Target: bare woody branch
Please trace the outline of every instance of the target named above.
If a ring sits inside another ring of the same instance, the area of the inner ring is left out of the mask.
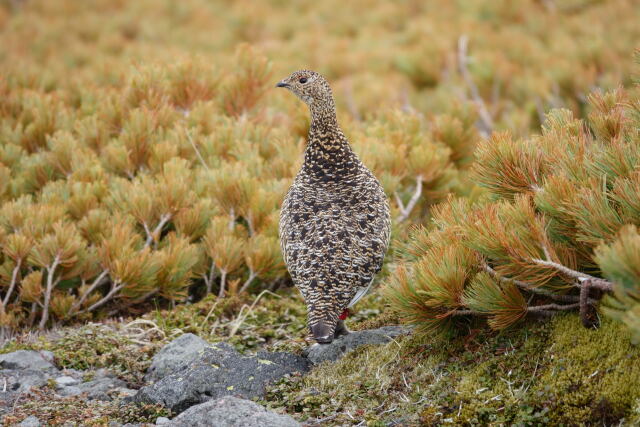
[[[397,222],[399,223],[407,220],[413,210],[418,202],[422,194],[423,186],[423,179],[421,174],[416,177],[416,185],[414,193],[406,206],[403,203],[397,192],[393,194],[400,210],[400,214],[397,218]]]
[[[51,295],[54,288],[60,280],[55,280],[55,273],[58,266],[60,262],[60,255],[57,255],[53,261],[50,266],[47,267],[47,281],[44,298],[43,306],[43,310],[41,320],[39,326],[40,329],[44,329],[48,320]]]
[[[6,306],[10,300],[10,298],[15,288],[22,263],[22,259],[18,259],[16,265],[13,270],[10,285],[6,295],[5,296],[2,302],[3,305]]]
[[[492,117],[474,81],[468,69],[469,58],[468,57],[468,35],[461,35],[458,40],[458,67],[473,100],[477,107],[481,125],[479,130],[484,137],[490,136],[494,126]]]

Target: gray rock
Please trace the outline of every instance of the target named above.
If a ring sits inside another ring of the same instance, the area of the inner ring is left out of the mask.
[[[126,383],[118,378],[101,377],[97,379],[79,384],[78,387],[82,393],[87,393],[87,398],[91,400],[95,399],[98,400],[108,401],[112,400],[110,395],[113,390],[117,390],[122,388],[126,388]]]
[[[153,358],[152,363],[148,369],[145,378],[146,382],[155,382],[167,375],[184,368],[190,365],[192,361],[202,354],[203,350],[211,344],[194,334],[189,333],[181,336],[163,347]]]
[[[114,393],[124,397],[130,397],[134,396],[137,392],[137,390],[136,389],[132,389],[125,387],[119,387],[114,389],[113,390]]]
[[[57,369],[50,360],[47,360],[48,355],[44,355],[37,351],[23,350],[19,350],[17,351],[0,355],[0,368],[5,369],[20,370],[25,369],[38,370],[57,371]]]
[[[75,386],[69,386],[60,388],[57,390],[57,394],[67,397],[70,396],[74,396],[79,395],[83,393],[83,390],[79,388],[80,387],[73,385]]]
[[[372,344],[376,345],[386,343],[395,337],[409,333],[410,329],[400,326],[387,326],[378,329],[358,331],[352,332],[335,340],[329,344],[315,344],[306,350],[305,354],[310,361],[315,364],[327,361],[335,361],[354,349],[363,345]]]
[[[13,394],[19,394],[28,392],[33,387],[39,387],[45,385],[50,377],[50,375],[46,372],[38,370],[24,369],[20,370],[8,369],[0,370],[0,386],[4,387],[4,381],[6,381],[6,393],[0,393],[0,402],[4,397],[9,398]]]
[[[42,426],[40,421],[37,417],[33,416],[28,416],[30,417],[25,418],[22,422],[17,425],[20,427],[38,427]]]
[[[158,417],[155,424],[158,425],[168,425],[172,422],[171,421],[169,418],[165,417]]]
[[[171,421],[170,426],[199,427],[217,426],[222,427],[296,427],[301,425],[289,415],[281,415],[267,410],[263,407],[251,401],[230,396],[227,396],[216,400],[212,400],[192,407],[183,412]]]
[[[46,350],[39,351],[39,352],[44,359],[53,364],[54,362],[55,357],[53,352]]]
[[[107,369],[103,368],[100,368],[94,372],[94,379],[111,378],[116,378],[116,374],[115,374]]]
[[[61,376],[56,378],[55,380],[57,387],[64,387],[77,385],[80,381],[77,379],[70,376],[64,375],[66,376]]]
[[[139,390],[133,400],[137,402],[162,404],[176,413],[180,413],[189,407],[206,401],[232,395],[248,398],[262,396],[267,385],[289,374],[308,371],[310,363],[304,358],[290,353],[280,353],[260,352],[253,356],[243,356],[227,343],[219,343],[204,349],[202,353],[186,367],[166,376],[157,382],[146,386]]]

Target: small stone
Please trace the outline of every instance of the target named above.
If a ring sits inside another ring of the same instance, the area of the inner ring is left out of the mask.
[[[156,425],[167,425],[171,423],[171,421],[169,418],[165,417],[158,417],[156,420]]]
[[[55,379],[56,385],[59,387],[64,387],[76,385],[79,383],[79,380],[70,376],[62,376]]]
[[[40,352],[28,350],[19,350],[17,351],[0,355],[0,369],[11,369],[20,370],[24,369],[39,370],[57,371],[57,369],[53,363],[45,358]]]
[[[137,392],[137,390],[128,388],[126,387],[119,387],[114,389],[114,392],[121,396],[126,397],[130,397],[134,396]]]
[[[28,416],[30,417],[25,418],[22,422],[17,425],[20,427],[38,427],[42,426],[40,421],[37,417],[33,416]]]
[[[210,346],[208,342],[193,334],[189,333],[179,337],[163,347],[154,357],[145,377],[146,382],[155,382],[172,373],[189,366],[194,359],[206,348]]]
[[[216,400],[212,400],[192,407],[183,412],[171,421],[170,426],[179,427],[237,426],[250,427],[299,427],[300,425],[296,420],[287,415],[283,415],[272,412],[257,404],[251,401],[230,396],[227,396]]]
[[[0,371],[2,380],[6,380],[6,387],[7,393],[0,393],[0,402],[8,399],[10,400],[12,394],[20,394],[28,392],[31,388],[45,385],[50,377],[49,373],[47,371],[26,369],[19,370],[9,369]]]
[[[351,332],[347,335],[340,337],[329,344],[314,344],[305,351],[305,354],[310,361],[315,364],[327,361],[335,361],[356,348],[365,345],[375,345],[384,344],[398,336],[410,333],[410,329],[400,326],[387,326],[378,329],[358,331]]]
[[[116,375],[112,372],[107,369],[103,368],[100,368],[94,372],[94,379],[109,378],[116,378]]]
[[[57,393],[62,396],[68,397],[69,396],[75,396],[83,393],[83,390],[78,387],[79,386],[71,385],[73,386],[69,386],[63,387],[57,390]]]
[[[79,384],[78,388],[83,392],[86,392],[89,400],[94,400],[110,401],[112,399],[109,393],[113,390],[121,388],[126,388],[126,383],[123,381],[117,378],[102,377],[97,379]]]

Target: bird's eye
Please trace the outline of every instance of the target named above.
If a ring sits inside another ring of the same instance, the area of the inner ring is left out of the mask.
[[[299,81],[302,85],[303,84],[307,82],[307,78],[303,77],[299,79]]]

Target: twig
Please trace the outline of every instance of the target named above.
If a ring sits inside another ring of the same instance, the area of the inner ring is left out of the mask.
[[[478,89],[472,78],[471,74],[468,70],[468,35],[461,35],[458,40],[458,64],[459,70],[469,90],[473,100],[477,106],[481,125],[480,133],[485,137],[491,134],[494,126],[492,118],[486,105],[480,94]]]
[[[233,337],[236,333],[241,325],[246,319],[251,312],[262,297],[262,296],[266,294],[270,294],[279,298],[280,296],[271,292],[267,290],[263,290],[255,299],[251,306],[243,305],[236,319],[233,323],[233,325],[229,334],[229,338]],[[248,307],[246,314],[243,310]]]
[[[482,262],[481,265],[484,271],[491,275],[495,279],[505,283],[511,283],[529,292],[545,296],[560,302],[579,302],[579,296],[571,295],[559,295],[547,290],[541,288],[537,288],[531,285],[526,282],[517,280],[507,277],[501,275],[485,262]],[[597,301],[589,298],[589,303],[593,304]]]
[[[208,274],[206,272],[203,276],[204,282],[205,280],[206,289],[206,293],[208,294],[212,292],[213,282],[215,278],[215,262],[216,261],[212,260],[210,270]]]
[[[228,227],[229,230],[232,231],[235,225],[236,217],[235,210],[233,207],[230,209],[229,216],[230,214],[230,219]]]
[[[210,317],[217,306],[220,300],[218,299],[216,299],[216,300],[209,311],[205,317],[205,318],[202,323],[202,326],[204,326],[207,322]]]
[[[553,268],[565,275],[578,280],[578,282],[574,286],[581,287],[583,282],[587,280],[591,281],[590,286],[608,292],[613,291],[613,284],[607,280],[599,278],[580,272],[571,269],[563,265],[553,261],[534,258],[532,261],[536,264]]]
[[[239,293],[241,293],[247,290],[251,283],[257,276],[257,274],[252,270],[250,270],[250,273],[248,278],[244,283],[241,288],[240,287]]]
[[[150,234],[148,227],[144,222],[143,224],[147,237],[145,244],[145,247],[149,247],[155,240],[155,236],[159,234],[166,223],[171,220],[172,214],[169,213],[161,215],[160,220],[155,229]]]
[[[79,313],[90,312],[101,306],[107,302],[112,299],[115,294],[124,287],[124,284],[116,284],[116,282],[112,282],[112,286],[110,291],[101,299],[89,307],[79,312]]]
[[[481,315],[486,314],[478,311],[467,309],[457,309],[445,313],[442,317],[453,316],[457,316],[476,315]]]
[[[399,223],[407,220],[411,212],[415,207],[419,200],[421,196],[423,187],[423,179],[421,175],[416,176],[416,187],[414,193],[405,208],[398,194],[395,192],[395,198],[401,212],[397,219]]]
[[[60,255],[58,254],[54,259],[51,265],[47,269],[47,285],[46,287],[43,305],[43,310],[41,320],[39,326],[40,329],[44,329],[48,320],[49,314],[49,307],[51,296],[52,291],[54,287],[60,280],[54,281],[55,270],[58,266],[60,262]]]
[[[10,285],[6,295],[5,296],[4,300],[2,302],[3,306],[6,306],[13,292],[17,282],[17,278],[22,264],[22,258],[19,258],[16,263],[16,265],[13,270]]]
[[[549,304],[541,305],[539,306],[527,307],[527,312],[535,313],[539,312],[562,311],[574,310],[580,306],[580,303],[569,304],[567,305],[563,305],[553,303]]]
[[[105,268],[100,274],[92,283],[89,288],[73,306],[72,305],[71,312],[76,311],[85,301],[90,294],[99,286],[103,283],[103,281],[107,276],[109,271]]]
[[[220,287],[218,294],[218,297],[221,298],[225,296],[226,279],[227,273],[225,270],[219,269],[221,270]]]
[[[587,280],[582,282],[579,299],[580,307],[580,318],[584,327],[589,328],[598,326],[598,318],[596,308],[593,306],[595,305],[589,297],[591,293],[592,285],[592,280]],[[601,296],[602,292],[596,289],[595,292],[596,296]]]
[[[191,135],[190,129],[186,129],[186,134],[188,139],[196,154],[202,165],[205,169],[209,170],[209,168],[196,145]]]

